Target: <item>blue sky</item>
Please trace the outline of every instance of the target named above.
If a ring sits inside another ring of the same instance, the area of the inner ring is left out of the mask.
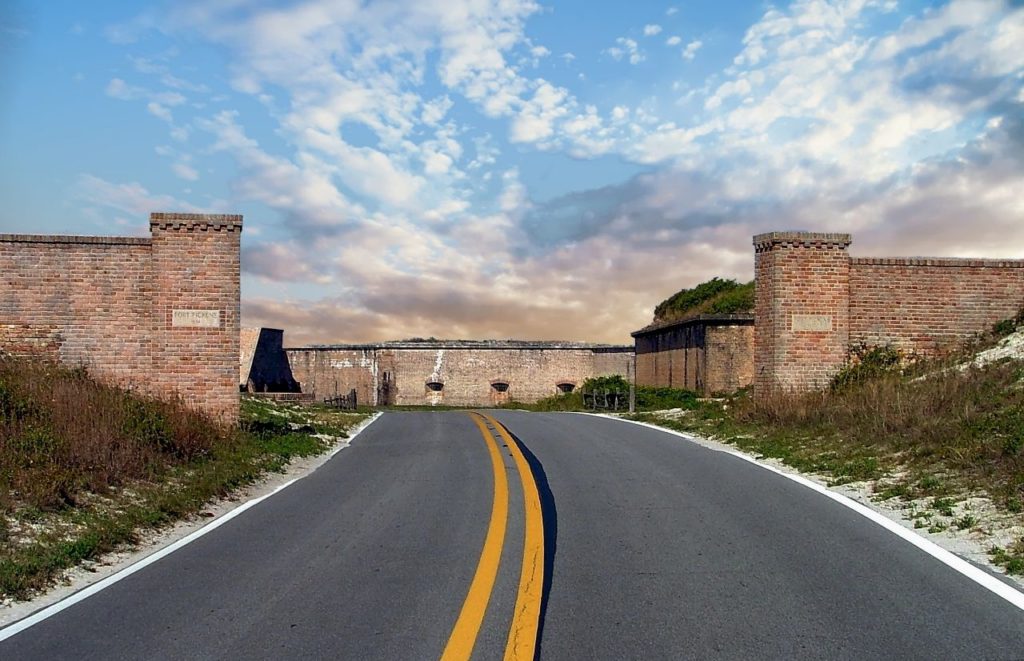
[[[768,3],[469,0],[447,2],[312,0],[293,2],[227,0],[97,3],[13,0],[0,9],[0,232],[145,235],[149,211],[193,210],[243,213],[243,324],[285,327],[288,344],[392,339],[413,336],[563,339],[626,342],[664,296],[713,276],[752,278],[751,234],[782,229],[853,232],[853,253],[1022,257],[1024,240],[1024,10],[1019,3],[964,1],[941,3],[878,1]]]

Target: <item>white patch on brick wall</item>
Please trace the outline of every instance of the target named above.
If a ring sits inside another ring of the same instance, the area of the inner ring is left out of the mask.
[[[434,381],[441,381],[441,372],[444,354],[444,349],[438,349],[436,355],[434,369],[431,378]]]
[[[176,309],[172,311],[172,327],[187,327],[220,328],[220,310],[210,310]]]
[[[372,379],[372,390],[371,397],[372,405],[376,406],[379,404],[378,400],[379,390],[380,388],[378,375],[379,373],[379,366],[377,358],[377,352],[374,350],[369,350],[369,358],[367,358],[367,351],[363,352],[364,362],[368,360]]]

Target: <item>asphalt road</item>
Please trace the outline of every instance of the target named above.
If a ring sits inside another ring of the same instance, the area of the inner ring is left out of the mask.
[[[800,485],[736,458],[654,430],[585,415],[493,412],[532,460],[544,511],[546,586],[538,654],[543,659],[833,658],[1024,659],[1024,613],[876,524]],[[386,413],[341,453],[313,473],[189,545],[108,588],[0,643],[0,659],[338,658],[343,659],[437,659],[444,650],[478,566],[491,515],[495,478],[487,443],[469,415],[460,412]],[[510,507],[500,564],[473,658],[501,658],[516,597],[523,546],[524,495],[511,454],[495,437],[508,478]]]

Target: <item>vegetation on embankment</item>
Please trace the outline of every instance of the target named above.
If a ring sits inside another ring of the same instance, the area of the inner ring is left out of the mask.
[[[777,459],[797,469],[822,475],[835,484],[859,481],[869,482],[877,500],[900,499],[916,527],[938,532],[948,528],[972,530],[979,526],[976,496],[988,498],[997,511],[1022,526],[1024,520],[1024,359],[1004,359],[982,366],[969,364],[974,352],[991,345],[1015,327],[1024,332],[1021,316],[1009,324],[998,324],[994,332],[968,349],[937,359],[908,362],[894,349],[882,347],[860,351],[859,359],[838,374],[829,389],[819,392],[753,398],[745,391],[723,399],[698,401],[678,412],[636,415],[637,419],[733,444],[743,450]],[[994,561],[1014,574],[1024,574],[1024,537],[990,550]]]
[[[152,400],[93,381],[85,371],[0,357],[0,597],[23,599],[49,586],[67,569],[136,542],[144,530],[161,527],[200,512],[212,500],[250,483],[268,472],[282,470],[291,459],[324,452],[367,414],[348,414],[321,408],[306,409],[258,400],[243,399],[241,429],[229,429],[179,405]]]
[[[754,312],[754,282],[738,283],[732,279],[722,279],[715,277],[692,288],[685,288],[658,304],[655,309],[654,322],[682,319],[702,314],[730,314]]]
[[[569,393],[553,395],[533,403],[510,402],[503,407],[542,412],[553,411],[583,411],[588,409],[584,401],[584,393],[618,393],[628,408],[629,383],[620,375],[589,378],[580,387]],[[692,406],[696,403],[698,396],[694,391],[668,388],[645,386],[636,386],[636,411],[649,411]]]

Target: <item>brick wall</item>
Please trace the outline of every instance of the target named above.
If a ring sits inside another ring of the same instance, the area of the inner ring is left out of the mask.
[[[304,393],[313,393],[319,399],[355,389],[360,402],[374,403],[386,378],[390,380],[390,404],[402,405],[443,404],[461,406],[490,406],[511,400],[529,402],[556,394],[558,383],[570,383],[578,387],[589,377],[615,374],[626,376],[633,353],[630,347],[594,348],[542,346],[510,346],[499,343],[477,343],[491,346],[465,346],[437,343],[418,346],[399,346],[379,345],[296,348],[286,350],[292,372]],[[442,383],[440,391],[431,390],[427,383]],[[504,393],[494,386],[499,382],[509,386]]]
[[[641,385],[689,389],[704,393],[730,392],[750,384],[753,371],[753,343],[754,339],[753,318],[748,315],[702,315],[695,318],[650,326],[634,333],[637,368],[637,384]]]
[[[748,386],[753,382],[754,366],[753,360],[754,328],[752,323],[748,325],[722,325],[709,327],[706,342],[706,374],[703,392],[710,393],[729,393]]]
[[[70,365],[83,365],[99,378],[159,396],[178,394],[188,403],[230,423],[238,419],[239,242],[241,216],[154,213],[151,217],[151,238],[0,235],[0,348],[11,352],[46,357]],[[180,314],[184,310],[200,311],[192,316]]]
[[[756,285],[755,340],[754,346],[755,388],[760,394],[776,388],[800,390],[823,387],[847,360],[854,345],[893,345],[910,352],[929,354],[990,327],[995,322],[1013,316],[1024,304],[1024,260],[933,259],[929,258],[851,258],[846,250],[852,241],[849,235],[800,232],[777,232],[754,236]]]
[[[852,258],[850,277],[850,341],[855,344],[878,345],[891,344],[909,352],[930,354],[1015,315],[1024,305],[1024,260]]]

